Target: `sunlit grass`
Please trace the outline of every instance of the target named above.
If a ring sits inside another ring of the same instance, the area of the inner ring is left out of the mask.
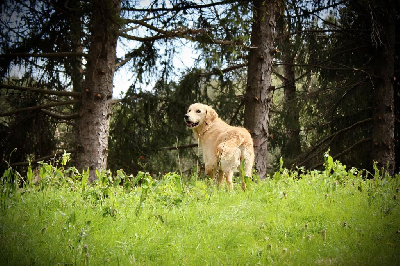
[[[164,175],[161,180],[157,180],[142,172],[136,177],[128,177],[121,172],[112,180],[108,173],[102,173],[96,186],[85,186],[80,181],[85,174],[66,175],[66,169],[43,165],[48,170],[42,170],[42,179],[35,184],[29,183],[17,189],[12,180],[18,180],[14,172],[8,172],[3,178],[0,208],[0,240],[1,244],[0,261],[5,264],[21,265],[36,264],[52,265],[57,264],[122,264],[176,264],[180,265],[231,264],[243,265],[266,264],[289,265],[328,264],[394,265],[400,263],[400,231],[399,177],[377,177],[365,180],[356,169],[347,170],[340,163],[327,161],[326,170],[318,172],[290,172],[284,169],[276,173],[272,179],[250,184],[244,193],[237,183],[234,191],[218,190],[210,180],[188,181],[173,173]],[[124,185],[120,186],[120,179],[124,180]]]

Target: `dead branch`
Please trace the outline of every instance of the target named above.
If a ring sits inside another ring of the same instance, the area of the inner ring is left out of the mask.
[[[361,120],[350,126],[337,131],[326,137],[313,146],[309,151],[300,156],[294,160],[295,162],[300,160],[301,157],[306,157],[304,160],[299,163],[298,164],[298,165],[302,165],[306,162],[313,158],[313,156],[309,156],[316,150],[326,142],[336,137],[340,134],[350,130],[362,124],[372,121],[372,118],[366,118],[368,119]]]
[[[152,29],[156,29],[157,32],[161,34],[152,36],[145,37],[141,37],[135,36],[120,32],[120,36],[130,40],[138,41],[142,42],[149,41],[154,41],[169,38],[185,38],[191,40],[191,36],[190,35],[198,34],[204,32],[204,29],[189,29],[174,31],[166,31],[158,29],[152,26],[151,25]]]
[[[178,150],[185,149],[189,148],[198,147],[198,144],[190,144],[188,145],[177,146],[171,147],[163,147],[159,149],[161,150]]]
[[[0,117],[9,116],[13,115],[20,112],[31,111],[41,109],[58,106],[73,104],[81,102],[80,100],[68,100],[70,101],[55,102],[38,106],[34,106],[20,109],[8,112],[2,113],[0,113]]]
[[[337,154],[334,156],[331,157],[335,160],[344,155],[348,153],[356,147],[366,142],[368,142],[372,140],[372,138],[364,138],[354,144],[350,147],[344,150],[338,154]],[[315,169],[320,167],[324,164],[322,162],[311,167],[311,169]]]
[[[337,71],[345,70],[347,71],[351,70],[358,71],[364,71],[368,70],[367,68],[363,69],[362,68],[346,67],[329,67],[325,65],[311,64],[306,64],[288,63],[274,63],[274,66],[291,65],[289,66],[297,67],[301,67],[316,68],[328,70]]]
[[[58,91],[43,89],[34,88],[28,87],[18,86],[12,85],[0,84],[0,89],[8,89],[24,91],[29,91],[37,93],[52,95],[63,96],[79,97],[83,94],[80,92],[74,92],[62,91]]]
[[[195,41],[193,34],[194,35],[200,35],[205,33],[207,29],[185,29],[169,31],[162,30],[155,27],[149,24],[143,22],[139,22],[148,26],[147,27],[157,32],[159,34],[153,36],[141,37],[130,35],[125,33],[126,30],[120,31],[119,35],[127,39],[141,42],[152,41],[160,40],[170,38],[181,38],[186,39],[190,41]],[[225,40],[217,39],[213,39],[209,36],[203,40],[203,43],[225,45],[229,46],[231,45],[235,45],[243,47],[247,49],[251,49],[252,47],[247,46],[238,41]]]
[[[74,56],[86,56],[86,54],[82,52],[60,52],[56,53],[35,53],[37,54],[29,53],[14,53],[4,54],[0,54],[0,58],[19,57],[35,57],[52,58],[56,58]]]
[[[13,163],[9,164],[13,167],[20,166],[27,166],[30,164],[36,164],[39,162],[51,159],[55,159],[55,158],[60,156],[64,154],[64,152],[65,151],[59,151],[54,154],[42,157],[32,161],[28,162],[21,162]],[[69,149],[71,150],[66,150],[65,152],[70,153],[74,153],[75,151],[75,149]]]
[[[129,56],[124,59],[121,59],[117,64],[116,62],[115,68],[118,69],[123,66],[127,63],[133,58],[134,58],[133,56]]]
[[[142,9],[138,8],[134,8],[124,7],[121,9],[125,11],[146,12],[151,12],[178,11],[182,11],[192,9],[198,9],[207,8],[215,6],[227,4],[231,2],[232,1],[227,0],[208,4],[195,4],[191,2],[185,3],[187,4],[179,4],[169,8],[165,7],[155,8],[144,8]]]
[[[247,63],[242,63],[244,64],[240,64],[225,68],[226,69],[218,69],[214,68],[211,72],[205,73],[200,73],[199,76],[201,77],[205,77],[209,76],[222,74],[225,73],[238,69],[242,68],[247,66]]]
[[[52,117],[59,119],[69,120],[72,119],[76,118],[80,115],[78,113],[68,114],[63,114],[50,111],[45,109],[41,109],[42,112]]]
[[[347,3],[345,2],[349,2],[347,0],[343,0],[335,3],[331,3],[331,4],[326,6],[320,7],[310,10],[305,9],[301,8],[300,9],[303,13],[307,14],[311,14],[318,13],[325,10],[332,8],[336,8],[341,5]]]
[[[128,19],[124,21],[126,22],[124,23],[132,23],[143,26],[147,28],[157,32],[161,34],[167,35],[171,33],[168,31],[163,30],[156,27],[143,21],[144,20]],[[123,32],[129,31],[131,29],[124,29]]]
[[[229,124],[232,125],[234,120],[235,118],[236,120],[237,114],[238,116],[240,110],[244,105],[245,102],[242,100],[239,105],[235,112],[230,120]]]
[[[108,101],[110,105],[116,104],[122,102],[126,102],[130,100],[135,100],[133,99],[141,98],[141,96],[137,95],[131,95],[131,96],[120,99],[112,99]]]

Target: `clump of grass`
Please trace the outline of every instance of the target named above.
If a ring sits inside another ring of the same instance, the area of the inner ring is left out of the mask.
[[[132,177],[119,170],[114,176],[110,172],[98,173],[98,183],[87,185],[87,172],[79,173],[73,169],[42,164],[38,172],[40,176],[39,181],[34,182],[33,171],[28,171],[28,176],[23,178],[12,169],[3,174],[1,185],[0,218],[0,261],[7,264],[216,264],[384,264],[392,265],[399,264],[400,231],[399,177],[381,177],[378,172],[373,179],[364,179],[360,170],[347,168],[339,162],[335,162],[327,155],[324,171],[290,171],[282,168],[270,178],[261,182],[248,183],[247,191],[243,192],[237,183],[234,191],[218,190],[211,180],[189,180],[176,173],[165,174],[161,179],[155,179],[145,172]]]

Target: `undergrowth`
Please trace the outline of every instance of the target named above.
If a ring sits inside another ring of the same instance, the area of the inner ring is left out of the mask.
[[[325,169],[321,171],[289,170],[282,168],[265,181],[248,180],[247,191],[243,192],[237,181],[233,191],[218,190],[213,180],[182,176],[176,173],[168,173],[159,178],[155,178],[146,173],[141,172],[136,176],[127,175],[121,170],[113,174],[109,172],[97,172],[98,178],[94,184],[88,184],[88,172],[65,167],[67,156],[55,165],[43,163],[35,170],[29,168],[25,177],[10,167],[1,178],[0,225],[0,264],[21,265],[56,265],[143,264],[190,265],[251,264],[302,265],[306,264],[363,265],[400,265],[400,230],[399,177],[388,177],[377,169],[367,180],[364,171],[349,169],[326,154]]]

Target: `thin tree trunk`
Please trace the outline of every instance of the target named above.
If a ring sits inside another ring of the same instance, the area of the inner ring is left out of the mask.
[[[395,159],[394,152],[394,93],[393,89],[394,67],[395,31],[395,5],[393,0],[383,1],[385,5],[381,9],[382,14],[378,14],[372,19],[375,26],[380,27],[379,32],[373,32],[372,36],[376,43],[376,54],[374,60],[374,91],[373,95],[375,103],[373,115],[373,130],[372,134],[373,152],[373,160],[377,162],[379,168],[384,167],[390,175],[394,174]]]
[[[107,166],[109,126],[111,111],[111,106],[108,101],[112,98],[114,72],[116,60],[116,48],[118,36],[119,25],[117,20],[119,17],[121,0],[101,0],[93,2],[93,11],[91,21],[91,42],[88,54],[84,85],[83,89],[82,104],[80,108],[80,118],[77,122],[77,160],[76,162],[78,169],[90,169],[90,176],[89,180],[92,181],[96,179],[95,170],[105,170]]]
[[[280,48],[282,56],[281,58],[282,62],[283,75],[279,76],[283,83],[284,93],[283,112],[282,117],[285,133],[281,149],[281,153],[286,167],[291,167],[294,161],[301,153],[300,133],[299,110],[299,104],[296,90],[295,63],[295,59],[299,48],[302,44],[302,36],[299,34],[296,35],[294,40],[292,40],[290,32],[294,30],[301,31],[302,29],[302,24],[300,19],[297,19],[294,23],[289,12],[284,16],[280,17],[277,23],[277,33],[280,38],[276,41]],[[298,13],[297,9],[295,12]]]
[[[292,65],[295,57],[289,54],[283,58],[284,62],[288,63],[283,66],[284,77],[285,79],[283,83],[284,89],[284,109],[286,113],[283,121],[286,129],[286,137],[283,144],[282,151],[282,155],[287,159],[289,163],[301,153],[300,137],[299,132],[300,134],[299,112],[298,103],[296,92],[295,75]],[[292,53],[289,50],[288,53]]]
[[[395,133],[394,137],[395,141],[395,173],[400,173],[400,50],[397,46],[395,49],[395,59],[394,88],[394,96],[395,118]],[[400,16],[396,16],[395,27],[396,27],[395,31],[395,43],[400,44]],[[400,10],[400,3],[397,2],[396,10]]]
[[[251,37],[251,44],[252,48],[249,53],[248,74],[245,102],[245,127],[249,129],[254,141],[255,155],[255,167],[261,179],[265,179],[266,175],[268,155],[268,139],[269,115],[271,100],[270,88],[271,86],[272,60],[272,52],[274,49],[274,33],[276,14],[278,10],[278,0],[253,0],[253,21]]]

